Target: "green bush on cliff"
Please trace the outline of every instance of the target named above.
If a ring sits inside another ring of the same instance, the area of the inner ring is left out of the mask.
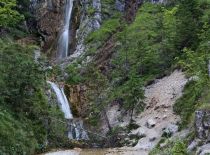
[[[94,48],[93,49],[91,49],[95,51],[105,43],[113,33],[115,33],[120,26],[120,22],[118,18],[112,18],[114,19],[109,19],[104,22],[101,27],[101,28],[91,33],[86,39],[86,44],[90,44],[91,45],[90,48]]]
[[[160,148],[160,146],[159,145],[148,154],[150,155],[170,155],[168,154],[173,155],[188,155],[187,151],[187,147],[186,142],[178,139],[173,139],[175,140],[167,140],[163,143],[167,144],[165,146]]]

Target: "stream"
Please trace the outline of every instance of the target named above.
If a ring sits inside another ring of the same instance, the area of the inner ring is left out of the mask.
[[[53,152],[50,152],[42,155],[147,155],[147,153],[145,151],[141,150],[135,150],[134,148],[130,148],[122,147],[124,148],[107,149],[82,149],[66,150],[61,150]]]

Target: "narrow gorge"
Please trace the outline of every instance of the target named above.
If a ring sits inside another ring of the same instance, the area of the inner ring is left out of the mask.
[[[23,0],[0,0],[0,128],[0,155],[135,155],[205,155],[210,153],[210,74],[209,70],[210,50],[210,0]]]

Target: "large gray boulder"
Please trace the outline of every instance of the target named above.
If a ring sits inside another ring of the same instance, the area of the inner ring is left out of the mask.
[[[178,126],[174,124],[169,124],[166,126],[167,127],[163,129],[163,134],[168,136],[172,136],[173,135],[177,132],[178,132]]]
[[[196,152],[196,155],[206,155],[210,154],[210,143],[206,144],[198,148]]]
[[[209,133],[210,129],[210,110],[197,110],[195,113],[195,129],[197,138],[198,138],[206,142],[208,142],[210,139],[210,131]]]

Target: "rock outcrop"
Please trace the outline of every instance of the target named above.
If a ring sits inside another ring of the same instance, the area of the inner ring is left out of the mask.
[[[69,100],[71,104],[73,113],[75,114],[73,115],[77,115],[83,117],[86,113],[87,108],[88,110],[87,105],[88,107],[87,103],[87,99],[85,95],[87,89],[86,86],[79,85],[75,85],[73,86],[68,86],[69,94]]]
[[[209,132],[210,126],[210,111],[208,110],[197,110],[195,113],[195,129],[197,138],[198,138],[206,142],[210,141],[210,130]]]
[[[40,1],[36,1],[36,3],[32,3],[33,9],[34,14],[36,19],[38,32],[40,33],[44,42],[42,45],[42,49],[46,52],[47,51],[54,46],[55,46],[57,39],[58,35],[63,24],[63,8],[65,1],[63,0],[51,0],[45,1],[47,0],[42,0]]]

